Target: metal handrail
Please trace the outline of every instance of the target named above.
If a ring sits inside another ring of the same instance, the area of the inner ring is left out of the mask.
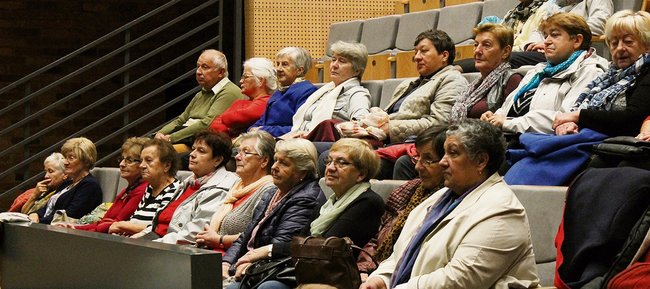
[[[172,80],[130,101],[126,93],[162,72],[167,71],[173,66],[181,64],[185,59],[218,41],[217,49],[222,49],[223,19],[223,1],[209,0],[170,20],[132,41],[129,38],[130,29],[136,25],[183,1],[184,0],[172,0],[88,44],[0,89],[0,95],[26,84],[25,96],[0,110],[0,117],[23,104],[29,109],[29,101],[48,91],[80,76],[85,72],[113,58],[121,53],[129,54],[129,50],[185,19],[205,10],[211,5],[219,3],[219,14],[215,17],[211,17],[196,27],[163,44],[134,60],[125,56],[123,65],[107,74],[72,92],[39,110],[30,112],[22,119],[1,130],[0,137],[27,124],[26,133],[22,140],[8,148],[0,150],[0,159],[6,156],[11,152],[26,146],[45,135],[121,94],[125,94],[124,105],[113,111],[91,124],[67,136],[37,152],[25,150],[24,158],[18,163],[0,173],[0,180],[29,165],[60,147],[68,138],[75,137],[92,131],[114,118],[127,113],[194,73],[194,68],[179,75]],[[124,74],[125,81],[122,86],[115,90],[42,129],[29,131],[29,123],[67,102],[100,85],[120,74]],[[64,76],[32,92],[30,81],[53,68],[58,67],[88,50],[96,47],[111,38],[126,32],[124,44],[102,56]],[[129,71],[138,65],[176,44],[198,34],[214,24],[219,26],[216,36],[190,49],[150,71],[138,79],[130,80]],[[174,105],[196,93],[199,87],[195,87],[170,100],[146,113],[130,120],[126,118],[123,125],[93,143],[97,146],[108,143]],[[0,193],[0,199],[30,185],[43,176],[42,172],[33,174],[28,170],[20,183]],[[97,161],[98,164],[104,163],[120,152],[118,148]],[[157,124],[149,133],[156,131],[164,124]]]
[[[92,68],[116,55],[125,51],[133,46],[138,44],[161,31],[201,10],[210,5],[210,1],[203,4],[185,13],[171,21],[151,31],[115,50],[97,59],[67,75],[38,90],[11,104],[0,111],[0,116],[39,95]],[[132,62],[123,68],[112,73],[88,85],[79,94],[91,89],[92,88],[116,75],[149,58],[150,57]],[[182,35],[180,40],[178,37],[175,41],[166,43],[164,47],[168,47],[190,36],[208,26],[217,22],[221,22],[219,17],[204,23],[191,31],[195,32],[187,36],[189,32]],[[37,117],[37,115],[33,114],[17,123],[0,131],[0,137],[18,126],[23,124]],[[70,98],[64,98],[51,105],[40,110],[39,112],[48,111],[52,105],[58,104]],[[159,47],[153,51],[162,51]],[[148,53],[149,56],[156,54]],[[202,28],[197,30],[200,26]]]

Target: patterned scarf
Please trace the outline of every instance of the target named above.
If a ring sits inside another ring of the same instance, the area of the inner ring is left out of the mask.
[[[442,188],[442,184],[431,190],[427,190],[421,184],[412,196],[404,210],[398,216],[392,228],[392,231],[388,233],[384,240],[379,244],[373,257],[376,262],[381,262],[389,257],[393,251],[393,247],[403,228],[406,220],[411,211],[435,192]]]
[[[469,86],[467,90],[459,97],[452,108],[450,122],[453,123],[459,122],[467,117],[468,110],[486,96],[489,92],[497,83],[504,73],[506,73],[511,67],[507,61],[498,66],[484,78],[474,80]]]
[[[650,53],[641,54],[633,65],[625,69],[618,69],[611,63],[607,72],[597,78],[588,85],[588,91],[583,93],[579,96],[571,110],[574,111],[582,109],[604,110],[609,111],[613,103],[617,96],[626,91],[635,84],[637,76],[641,73],[642,69],[646,68],[650,62]]]
[[[534,0],[528,4],[524,4],[523,2],[519,4],[514,8],[508,11],[505,16],[503,24],[507,27],[514,28],[518,22],[522,23],[526,21],[529,17],[535,13],[539,7],[548,0]]]
[[[222,222],[225,217],[232,211],[234,207],[234,203],[243,198],[255,192],[260,188],[272,182],[272,178],[270,175],[266,175],[254,182],[244,186],[240,179],[229,191],[223,203],[215,213],[210,221],[210,225],[213,230],[218,232],[220,228]]]
[[[551,77],[562,71],[566,70],[585,50],[579,50],[572,53],[570,57],[565,61],[559,64],[555,65],[549,62],[543,70],[539,72],[527,83],[520,89],[514,97],[514,101],[516,102],[518,98],[529,90],[537,88],[541,82],[544,78]]]

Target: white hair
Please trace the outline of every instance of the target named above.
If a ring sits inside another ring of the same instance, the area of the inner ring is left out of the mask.
[[[275,70],[271,61],[265,58],[251,58],[243,63],[244,68],[249,68],[256,79],[256,82],[259,86],[259,79],[265,79],[266,89],[269,94],[273,92],[277,87],[277,79],[276,75]]]

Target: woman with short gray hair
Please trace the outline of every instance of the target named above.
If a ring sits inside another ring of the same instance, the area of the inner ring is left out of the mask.
[[[262,116],[256,123],[251,126],[251,130],[263,130],[269,132],[272,136],[279,137],[287,133],[291,130],[293,123],[292,117],[298,109],[317,88],[310,81],[303,79],[311,66],[312,61],[308,51],[306,49],[298,47],[285,47],[277,53],[276,58],[275,67],[280,88],[271,95],[266,108]]]
[[[16,198],[8,211],[11,212],[21,212],[28,215],[37,211],[41,208],[46,205],[49,199],[67,178],[64,172],[64,157],[61,153],[55,152],[48,156],[43,162],[45,174],[44,179],[38,182],[35,187],[24,192]]]
[[[211,130],[228,134],[233,139],[246,130],[261,117],[265,109],[271,93],[273,93],[277,87],[277,80],[272,62],[264,58],[251,58],[244,63],[244,70],[240,82],[241,92],[250,98],[243,100],[237,100],[233,102],[229,109],[213,120],[210,126]]]
[[[332,81],[323,86],[311,95],[297,111],[293,118],[293,125],[290,132],[281,137],[284,139],[300,137],[304,137],[320,123],[332,119],[337,122],[358,119],[368,114],[371,104],[369,91],[360,85],[360,81],[364,72],[368,55],[367,49],[364,44],[339,41],[332,45],[333,54],[330,65],[330,77]]]

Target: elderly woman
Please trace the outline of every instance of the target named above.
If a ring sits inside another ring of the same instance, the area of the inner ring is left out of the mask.
[[[569,13],[558,13],[543,21],[540,27],[546,37],[544,42],[546,63],[540,63],[527,73],[515,91],[508,95],[502,107],[493,113],[489,111],[482,114],[481,119],[494,125],[509,133],[539,132],[546,133],[553,133],[553,118],[559,112],[566,112],[572,107],[578,97],[582,93],[589,83],[601,74],[607,66],[607,61],[603,58],[596,55],[594,49],[589,49],[591,41],[591,32],[588,25],[582,17]]]
[[[475,119],[468,119],[450,126],[444,146],[445,154],[440,161],[443,171],[445,188],[438,191],[415,208],[409,216],[391,254],[377,269],[360,288],[533,288],[539,286],[529,227],[525,210],[508,186],[496,172],[505,157],[505,141],[500,131],[494,127]]]
[[[467,90],[462,93],[452,108],[450,118],[452,122],[457,122],[467,117],[472,118],[480,118],[481,114],[487,111],[495,111],[501,107],[506,96],[518,85],[522,78],[520,74],[516,74],[510,67],[508,62],[512,50],[513,40],[513,33],[511,29],[499,24],[488,23],[480,25],[473,29],[475,36],[475,42],[474,57],[475,65],[482,76],[470,84]]]
[[[28,215],[34,213],[46,205],[49,199],[67,178],[64,172],[64,158],[62,154],[56,152],[53,153],[44,160],[44,168],[45,176],[43,180],[37,183],[36,187],[28,190],[23,193],[16,198],[8,211],[11,212],[21,212]]]
[[[553,125],[557,135],[577,133],[580,128],[588,128],[610,136],[617,136],[621,135],[636,136],[639,132],[642,122],[650,113],[650,99],[647,95],[650,85],[650,79],[648,72],[650,65],[650,18],[650,12],[625,10],[616,13],[607,21],[605,29],[606,40],[612,56],[612,62],[608,71],[589,84],[588,89],[579,96],[570,112],[563,113],[556,115]]]
[[[264,131],[256,131],[242,134],[239,139],[238,152],[235,157],[236,165],[236,173],[240,179],[230,190],[223,203],[212,217],[209,226],[197,234],[196,240],[197,246],[212,248],[225,252],[246,228],[251,220],[254,208],[265,191],[273,188],[272,178],[270,174],[273,163],[273,157],[276,140],[268,133]]]
[[[237,100],[224,112],[212,121],[210,128],[215,131],[226,133],[232,138],[236,137],[247,130],[253,123],[260,119],[265,109],[271,93],[273,93],[277,87],[277,81],[273,65],[267,58],[251,58],[243,63],[244,70],[239,83],[241,88],[241,92],[249,98],[245,100]]]
[[[133,137],[126,140],[122,147],[121,156],[118,158],[119,162],[120,175],[127,183],[127,187],[118,194],[110,207],[106,212],[101,220],[92,224],[76,226],[73,228],[89,231],[108,233],[110,226],[116,222],[127,220],[133,215],[144,195],[147,183],[142,180],[142,170],[140,167],[141,160],[140,155],[144,145],[148,140],[148,138],[138,137]]]
[[[139,167],[141,171],[142,180],[148,184],[145,190],[144,195],[140,201],[137,208],[128,221],[120,221],[112,223],[109,228],[108,232],[114,234],[128,236],[138,233],[142,231],[151,224],[155,215],[171,201],[175,194],[180,189],[182,185],[180,181],[176,180],[175,176],[180,166],[176,153],[171,143],[158,139],[153,139],[144,143],[139,157]],[[121,164],[128,162],[126,158],[119,163]]]
[[[235,174],[226,170],[225,166],[231,155],[231,141],[225,134],[203,131],[196,134],[189,161],[189,167],[193,174],[184,181],[182,189],[177,191],[172,201],[163,209],[157,213],[151,225],[138,234],[131,237],[137,238],[142,237],[156,241],[172,244],[193,244],[198,233],[202,231],[227,193],[239,179]]]
[[[33,221],[48,224],[53,220],[56,211],[64,209],[67,216],[78,219],[90,212],[102,202],[102,191],[100,186],[90,172],[97,158],[97,152],[94,143],[88,139],[83,137],[68,139],[61,148],[61,153],[64,157],[64,173],[68,176],[68,180],[61,184],[54,194],[51,196],[46,205],[36,212],[29,215]]]
[[[279,89],[272,95],[268,101],[265,111],[259,120],[251,126],[251,129],[260,129],[268,132],[275,137],[279,137],[287,133],[291,130],[293,123],[292,117],[298,109],[317,88],[310,82],[303,78],[311,67],[311,58],[309,53],[306,49],[298,47],[287,47],[280,50],[276,56],[276,66],[277,78],[280,85]]]
[[[264,259],[284,257],[284,247],[275,245],[289,243],[293,237],[299,233],[314,220],[320,206],[325,202],[325,198],[318,184],[317,177],[316,162],[317,154],[314,145],[306,139],[290,139],[276,143],[274,162],[271,172],[276,188],[265,193],[260,200],[254,211],[252,220],[246,229],[232,245],[223,257],[223,264],[222,273],[226,279],[229,275],[238,277],[254,262]],[[239,283],[233,283],[230,288],[238,288]]]
[[[339,41],[332,45],[333,54],[330,67],[331,82],[325,85],[312,94],[298,110],[293,117],[293,125],[291,131],[281,138],[304,137],[320,122],[331,119],[342,121],[357,119],[369,113],[370,103],[370,94],[368,90],[360,85],[360,81],[366,66],[368,54],[365,45],[358,43],[351,43]]]
[[[389,257],[392,252],[396,241],[405,224],[406,219],[412,210],[431,195],[443,187],[443,180],[442,167],[438,164],[444,153],[444,142],[446,138],[446,131],[439,132],[436,128],[430,128],[419,134],[415,142],[417,154],[412,160],[415,164],[415,169],[420,177],[409,181],[391,192],[386,202],[386,209],[381,219],[381,224],[378,234],[365,245],[364,250],[369,254],[360,254],[357,263],[363,282],[367,279],[368,274],[375,270],[376,266],[373,261],[380,262]]]

